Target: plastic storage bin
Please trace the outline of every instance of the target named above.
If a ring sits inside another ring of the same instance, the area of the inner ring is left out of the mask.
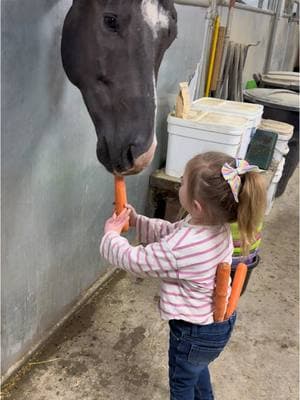
[[[292,137],[289,141],[289,151],[287,155],[283,173],[277,188],[276,196],[279,196],[283,194],[290,178],[298,165],[299,157],[299,114],[300,108],[299,97],[299,93],[283,89],[266,89],[259,88],[255,89],[244,90],[244,99],[249,102],[264,105],[264,110],[263,117],[266,119],[270,119],[278,121],[285,122],[294,126],[294,132]]]
[[[268,119],[263,119],[258,127],[258,129],[265,131],[273,132],[278,134],[277,142],[275,148],[274,154],[273,155],[273,159],[277,161],[281,161],[281,160],[289,151],[288,141],[292,138],[294,129],[292,125],[286,123]]]
[[[280,180],[282,175],[285,162],[285,158],[282,158],[278,165],[277,169],[267,191],[267,201],[266,214],[267,216],[270,212],[272,208],[278,184]]]
[[[231,116],[221,113],[195,111],[190,114],[189,119],[185,119],[177,118],[171,114],[168,117],[168,144],[166,166],[166,174],[177,177],[182,177],[186,163],[194,156],[200,153],[211,151],[216,151],[223,152],[233,157],[237,157],[242,137],[248,127],[248,121],[245,117]]]
[[[254,261],[258,254],[259,250],[260,249],[257,249],[250,253],[249,254],[249,255],[245,257],[237,256],[235,257],[234,255],[232,258],[232,267],[236,267],[238,264],[242,262],[246,264],[250,264]]]
[[[249,124],[247,129],[245,133],[242,138],[240,148],[237,155],[240,158],[245,158],[245,157],[250,140],[256,129],[261,121],[262,116],[263,112],[263,106],[258,104],[253,104],[231,101],[221,99],[206,97],[204,97],[197,100],[192,104],[191,108],[195,110],[209,111],[216,112],[224,113],[228,115],[233,115],[242,117],[247,118]]]
[[[298,119],[299,113],[299,94],[295,92],[289,90],[281,89],[272,89],[257,88],[251,89],[244,90],[244,97],[246,101],[257,104],[260,104],[264,106],[264,111],[263,115],[265,119],[269,118],[275,120],[289,123],[293,125],[299,129],[299,123]]]
[[[300,76],[299,72],[281,71],[271,71],[266,74],[263,74],[261,78],[261,82],[260,87],[273,88],[280,88],[292,90],[297,91],[299,92],[300,84]]]
[[[247,266],[247,272],[245,280],[242,291],[241,290],[241,295],[246,291],[249,281],[251,275],[254,269],[256,268],[260,261],[260,258],[258,254],[251,263],[245,263]],[[231,268],[231,277],[232,281],[233,281],[236,270],[237,265],[232,265]]]

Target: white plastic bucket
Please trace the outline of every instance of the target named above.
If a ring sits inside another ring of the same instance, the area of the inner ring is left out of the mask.
[[[220,113],[192,111],[188,119],[177,118],[170,114],[168,117],[168,145],[166,165],[166,174],[177,177],[182,177],[186,163],[195,155],[209,151],[217,151],[225,153],[233,157],[237,157],[240,146],[241,139],[248,126],[248,119],[241,117],[231,116]]]
[[[258,128],[261,130],[274,132],[278,134],[278,137],[274,152],[273,159],[277,161],[281,161],[284,156],[289,152],[288,142],[291,138],[293,134],[294,128],[292,125],[286,123],[273,120],[266,119],[262,119],[262,120]]]
[[[272,208],[274,201],[275,195],[279,181],[280,181],[285,163],[285,158],[282,158],[278,165],[278,166],[271,182],[268,188],[267,193],[267,201],[266,214],[267,216],[270,212]]]
[[[240,148],[238,152],[237,157],[241,158],[245,158],[246,153],[251,139],[251,137],[254,133],[261,120],[263,112],[263,107],[262,105],[246,103],[231,101],[220,99],[214,98],[204,97],[197,100],[193,103],[191,108],[195,110],[210,111],[227,114],[228,115],[244,117],[248,120],[248,127],[243,136],[241,142]]]

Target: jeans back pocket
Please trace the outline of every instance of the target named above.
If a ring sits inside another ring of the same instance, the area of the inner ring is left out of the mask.
[[[224,348],[226,346],[220,347],[214,347],[214,348],[201,345],[192,344],[188,355],[188,361],[193,364],[196,365],[204,364],[208,364],[217,358],[220,354]]]

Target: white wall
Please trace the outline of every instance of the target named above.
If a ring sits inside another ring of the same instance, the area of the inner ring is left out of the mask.
[[[264,68],[265,60],[274,16],[260,11],[257,8],[256,12],[240,8],[234,8],[233,13],[232,24],[230,40],[234,41],[238,43],[247,44],[260,42],[258,46],[249,48],[243,76],[244,85],[249,80],[253,79],[253,73],[262,73]],[[296,21],[291,21],[287,18],[281,18],[279,22],[277,34],[275,38],[275,42],[274,51],[271,59],[270,70],[283,70],[292,71],[294,67],[299,47],[299,26]],[[220,10],[222,26],[226,24],[227,8],[221,6]]]
[[[293,70],[298,56],[299,46],[299,24],[295,21],[291,21],[286,17],[280,19],[278,26],[278,29],[275,41],[274,51],[270,67],[271,70]]]
[[[233,15],[231,37],[232,40],[238,43],[247,44],[254,44],[260,42],[258,46],[252,47],[249,48],[244,70],[243,81],[245,83],[249,80],[253,79],[253,73],[262,72],[264,65],[266,52],[268,44],[270,29],[271,15],[260,13],[256,13],[251,11],[239,9],[234,9]]]

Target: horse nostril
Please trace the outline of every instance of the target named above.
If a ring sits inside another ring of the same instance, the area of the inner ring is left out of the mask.
[[[118,172],[124,172],[132,167],[134,163],[134,158],[132,153],[132,149],[133,147],[131,144],[128,148],[122,151],[122,156],[120,157],[115,157],[114,169]]]
[[[134,160],[132,152],[132,147],[134,146],[130,145],[127,151],[127,160],[129,161],[130,165],[133,165],[134,164]]]

